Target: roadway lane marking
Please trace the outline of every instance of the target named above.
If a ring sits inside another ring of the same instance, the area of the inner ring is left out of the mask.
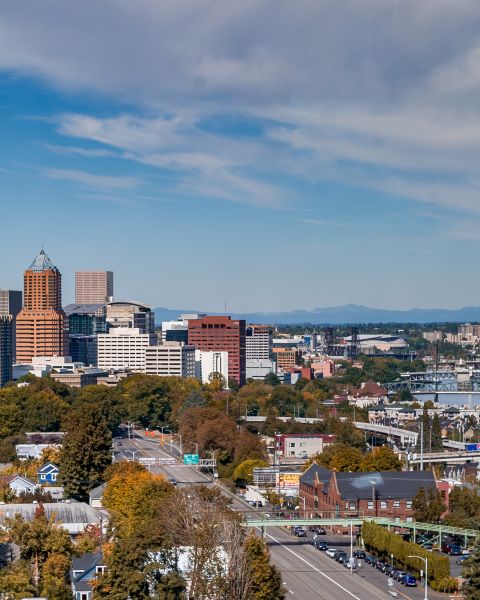
[[[352,593],[337,582],[332,578],[327,575],[302,557],[291,549],[289,548],[271,535],[266,532],[266,536],[270,538],[289,552],[306,564],[312,569],[317,572],[324,577],[337,586],[345,592],[350,596],[356,600],[360,600],[362,599]]]

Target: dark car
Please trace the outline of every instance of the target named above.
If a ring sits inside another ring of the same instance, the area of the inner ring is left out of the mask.
[[[382,571],[385,565],[386,564],[382,561],[377,561],[374,565],[377,570]]]
[[[342,551],[337,551],[334,557],[334,559],[338,562],[342,563],[347,560],[348,560],[348,556],[346,552]]]
[[[170,477],[168,480],[171,485],[176,486],[178,482],[177,481],[174,477]]]
[[[396,581],[401,582],[404,576],[408,575],[408,573],[404,571],[398,570],[397,570],[393,577]]]
[[[462,555],[462,550],[461,546],[454,544],[453,543],[450,547],[450,549],[449,554],[452,556],[458,556]]]
[[[469,555],[462,555],[458,557],[455,562],[458,565],[463,565],[463,564],[469,557]]]
[[[416,587],[417,585],[416,579],[413,575],[407,574],[405,575],[404,575],[401,581],[402,585],[406,586],[407,587]]]
[[[324,542],[317,539],[314,542],[315,547],[319,550],[322,551],[326,551],[328,547],[327,543]]]
[[[376,559],[375,557],[371,555],[367,555],[365,559],[365,562],[370,565],[375,567]]]
[[[325,528],[321,527],[318,527],[314,528],[314,533],[318,535],[326,535],[326,531]]]
[[[366,553],[362,550],[356,550],[353,552],[353,556],[358,559],[366,560]]]

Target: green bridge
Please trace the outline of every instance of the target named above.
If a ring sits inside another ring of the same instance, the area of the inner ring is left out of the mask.
[[[441,541],[441,536],[446,534],[459,536],[464,538],[465,547],[469,538],[475,538],[480,535],[480,531],[473,529],[466,529],[438,524],[433,524],[414,521],[410,522],[378,517],[374,518],[370,517],[364,519],[354,518],[349,519],[343,518],[294,518],[290,519],[280,518],[271,518],[263,517],[261,518],[246,518],[245,522],[248,527],[255,527],[264,531],[266,527],[311,526],[316,525],[326,527],[339,527],[350,528],[350,526],[357,527],[361,527],[364,521],[373,521],[390,529],[405,529],[410,530],[413,534],[413,541],[416,541],[417,532],[423,531],[437,533]]]

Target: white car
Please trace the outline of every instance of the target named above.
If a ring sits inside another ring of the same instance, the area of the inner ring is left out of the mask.
[[[334,557],[337,551],[336,549],[332,548],[328,548],[326,551],[326,555],[332,558]]]

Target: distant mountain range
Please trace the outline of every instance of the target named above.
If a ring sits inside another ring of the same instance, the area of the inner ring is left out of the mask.
[[[454,322],[473,322],[480,321],[480,307],[465,307],[458,309],[442,309],[438,308],[426,309],[413,308],[408,310],[399,310],[377,309],[359,305],[349,304],[344,306],[317,308],[310,311],[303,309],[287,312],[255,313],[229,313],[234,319],[244,319],[249,323],[288,324],[329,324],[334,325],[338,324],[387,323],[417,323]],[[157,323],[164,320],[174,320],[182,313],[206,312],[210,314],[223,314],[215,312],[182,309],[174,310],[160,307],[154,309]]]

